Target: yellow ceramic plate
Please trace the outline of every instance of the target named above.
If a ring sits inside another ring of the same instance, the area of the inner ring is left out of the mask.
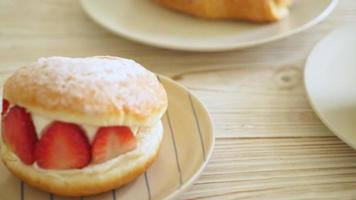
[[[66,199],[71,200],[114,200],[118,199],[133,200],[169,199],[176,198],[178,194],[187,189],[200,174],[206,165],[211,156],[214,144],[214,138],[212,122],[206,109],[200,101],[186,89],[175,82],[163,76],[158,77],[168,93],[169,105],[167,113],[163,116],[162,120],[164,127],[164,137],[158,160],[141,176],[137,180],[126,186],[100,195],[77,198],[65,198],[52,195],[33,188],[23,183],[18,179],[9,173],[3,164],[0,164],[0,200],[62,200]]]

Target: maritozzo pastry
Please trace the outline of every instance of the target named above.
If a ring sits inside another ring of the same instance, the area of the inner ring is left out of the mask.
[[[103,56],[80,58],[56,57],[41,58],[35,63],[21,68],[8,78],[4,86],[3,97],[1,155],[3,162],[12,173],[30,185],[55,194],[67,196],[76,196],[96,194],[119,187],[133,180],[147,169],[154,161],[158,154],[163,135],[163,129],[160,119],[167,109],[167,96],[165,90],[154,74],[132,60],[117,57]]]
[[[285,17],[289,14],[289,8],[293,0],[153,0],[158,3],[168,8],[184,13],[194,16],[199,17],[211,19],[222,19],[243,20],[257,22],[271,22],[279,20]]]

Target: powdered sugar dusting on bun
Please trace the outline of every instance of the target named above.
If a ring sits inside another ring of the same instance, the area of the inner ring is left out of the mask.
[[[18,70],[6,81],[4,88],[4,97],[14,104],[18,104],[23,106],[34,112],[57,119],[66,121],[97,125],[142,125],[153,124],[161,117],[167,106],[167,100],[166,93],[154,74],[150,72],[140,65],[132,60],[115,57],[103,56],[99,57],[76,58],[60,57],[56,57],[40,58],[36,63]]]
[[[57,91],[61,94],[75,98],[81,99],[89,97],[94,99],[101,98],[103,102],[105,100],[110,100],[120,108],[126,103],[130,105],[137,105],[142,103],[145,99],[145,95],[142,93],[131,93],[137,85],[129,83],[129,81],[143,75],[150,76],[154,76],[138,64],[131,60],[121,58],[115,59],[105,59],[97,57],[83,58],[51,57],[49,58],[40,58],[37,63],[26,69],[20,71],[26,76],[26,74],[32,73],[35,78],[34,80],[34,84],[45,85],[53,91]],[[99,102],[98,104],[88,105],[89,106],[84,105],[84,110],[89,111],[100,112],[101,106]],[[54,99],[49,103],[56,104],[65,104],[68,98],[60,98]],[[126,102],[114,98],[118,94],[126,98]],[[121,87],[117,87],[120,83],[124,83],[128,83]],[[153,94],[151,98],[155,98]],[[89,92],[91,95],[87,96]]]

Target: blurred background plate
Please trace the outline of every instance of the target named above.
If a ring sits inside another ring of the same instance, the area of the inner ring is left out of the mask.
[[[356,31],[356,26],[349,26],[337,30],[330,34],[315,47],[307,60],[305,72],[305,82],[308,95],[312,106],[325,125],[345,142],[356,149],[356,39],[355,35]]]
[[[146,44],[154,46],[172,49],[195,51],[217,51],[239,49],[266,43],[280,39],[302,31],[318,23],[328,16],[337,4],[337,0],[296,0],[291,10],[290,16],[276,23],[264,24],[259,24],[231,21],[212,21],[194,18],[186,15],[173,12],[158,5],[151,0],[81,0],[81,4],[87,14],[99,24],[111,31],[126,38]]]

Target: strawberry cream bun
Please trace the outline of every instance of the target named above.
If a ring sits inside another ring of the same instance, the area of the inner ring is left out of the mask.
[[[8,78],[4,86],[3,95],[1,154],[3,162],[12,173],[30,185],[55,194],[67,196],[76,196],[96,194],[116,188],[128,183],[144,172],[153,162],[157,156],[163,135],[163,129],[160,119],[167,108],[167,94],[155,75],[134,61],[117,57],[102,56],[98,57],[77,58],[57,57],[41,58],[34,64],[21,68]]]

